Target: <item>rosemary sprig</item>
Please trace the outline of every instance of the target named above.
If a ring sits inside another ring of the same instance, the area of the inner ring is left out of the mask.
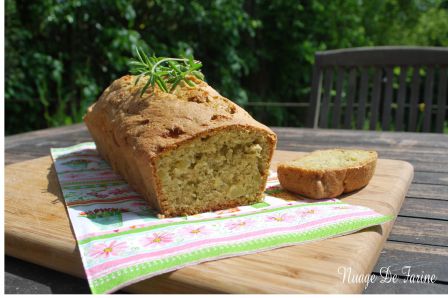
[[[147,78],[147,81],[141,91],[141,97],[150,86],[153,87],[157,84],[162,91],[169,93],[173,92],[178,85],[182,82],[184,82],[190,86],[195,86],[194,82],[187,77],[194,76],[200,80],[204,80],[204,76],[200,70],[202,63],[196,60],[191,56],[187,58],[179,58],[157,57],[155,55],[149,56],[143,51],[136,48],[136,59],[130,60],[131,73],[138,76],[134,84],[137,84],[141,78]]]

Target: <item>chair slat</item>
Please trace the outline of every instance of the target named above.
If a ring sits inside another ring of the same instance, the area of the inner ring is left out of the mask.
[[[393,88],[392,90],[393,85],[393,81],[394,77],[393,72],[393,68],[391,67],[387,67],[386,70],[386,84],[384,98],[383,104],[382,119],[382,130],[388,130],[390,125],[391,113],[391,106],[393,101],[392,96],[393,98]]]
[[[373,85],[372,96],[371,107],[370,130],[376,130],[376,125],[378,121],[379,108],[381,93],[382,68],[376,68],[374,76]]]
[[[425,105],[424,108],[423,129],[424,132],[431,132],[432,112],[433,91],[434,87],[434,68],[431,67],[427,69],[427,73],[425,82],[425,86],[424,101]]]
[[[420,82],[421,80],[419,72],[420,71],[419,67],[414,67],[413,71],[413,75],[411,85],[410,109],[409,112],[409,120],[408,131],[416,131],[417,126],[418,104],[418,98],[420,90]]]
[[[336,95],[334,103],[334,112],[332,122],[332,127],[334,128],[338,128],[340,123],[341,105],[341,101],[343,90],[343,86],[345,73],[344,68],[340,67],[338,67],[336,77],[337,75],[336,88]]]
[[[404,129],[404,110],[406,95],[406,82],[408,70],[408,67],[401,67],[400,71],[399,82],[399,86],[397,104],[396,121],[395,126],[395,130],[398,131],[403,131]]]
[[[379,47],[343,49],[317,52],[315,56],[310,104],[307,121],[309,127],[316,127],[352,128],[363,129],[367,121],[369,129],[376,130],[379,126],[384,130],[388,130],[394,126],[396,131],[432,131],[443,132],[445,119],[448,113],[447,83],[448,69],[448,48],[436,47],[388,47]],[[402,70],[396,79],[393,70],[398,67]],[[429,69],[424,79],[421,75],[422,68]],[[334,71],[332,75],[325,71],[330,68]],[[425,100],[426,109],[422,112],[423,100]],[[439,68],[444,68],[444,72],[439,75]],[[335,91],[332,90],[333,82]],[[438,109],[435,109],[436,101]]]
[[[344,115],[344,128],[348,129],[351,128],[353,109],[353,105],[357,87],[357,83],[356,78],[357,73],[356,68],[351,68],[349,74],[348,95],[347,100],[347,104],[346,109]]]
[[[368,82],[368,68],[362,68],[361,73],[359,95],[357,117],[357,121],[356,128],[359,129],[363,129],[365,119],[366,115],[366,108],[368,89],[369,89]]]
[[[436,125],[436,132],[441,133],[443,132],[444,124],[445,119],[446,121],[446,111],[448,103],[447,102],[448,98],[447,93],[447,87],[448,83],[447,78],[447,73],[448,69],[446,68],[440,68],[439,80],[438,85],[437,110]]]
[[[308,112],[307,127],[311,127],[316,128],[318,127],[318,123],[319,117],[321,93],[322,73],[322,68],[315,66],[313,69],[312,82],[310,98],[310,104]]]
[[[333,81],[333,69],[331,68],[327,68],[324,72],[324,81],[323,83],[324,87],[322,99],[321,111],[319,125],[320,128],[327,128],[328,124],[328,115],[331,98],[331,92]]]
[[[405,65],[409,66],[428,65],[448,65],[447,47],[430,47],[386,46],[377,46],[375,47],[369,47],[345,49],[340,49],[321,52],[316,52],[316,61],[320,66],[325,65],[329,65],[349,67],[362,67],[366,66],[377,67],[382,67],[386,65]]]

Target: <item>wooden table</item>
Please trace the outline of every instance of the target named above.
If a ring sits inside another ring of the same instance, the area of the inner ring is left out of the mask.
[[[390,267],[393,273],[399,276],[398,282],[386,284],[373,283],[364,293],[448,293],[448,136],[437,134],[380,132],[362,131],[299,129],[295,128],[273,128],[279,137],[278,150],[309,151],[323,148],[344,147],[352,147],[373,149],[378,151],[381,158],[400,159],[412,163],[415,169],[414,180],[395,224],[372,274],[379,275],[382,267]],[[5,269],[5,289],[7,293],[90,293],[87,284],[84,280],[79,279],[6,256]],[[90,136],[82,124],[65,127],[38,131],[7,137],[5,143],[5,163],[10,164],[48,155],[50,147],[63,147],[90,140]],[[411,266],[411,272],[419,274],[424,273],[437,275],[437,281],[433,284],[406,284],[402,269]]]

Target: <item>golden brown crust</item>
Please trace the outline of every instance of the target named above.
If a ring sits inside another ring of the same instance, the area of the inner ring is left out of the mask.
[[[333,198],[345,193],[357,190],[367,185],[370,180],[373,176],[376,167],[377,157],[377,152],[371,151],[370,157],[356,166],[317,170],[297,167],[288,163],[283,163],[279,165],[277,171],[279,180],[282,187],[292,192],[300,194],[312,199]]]
[[[114,81],[103,93],[97,102],[89,108],[84,120],[97,146],[99,153],[110,163],[114,170],[121,174],[129,184],[146,198],[151,205],[167,216],[184,215],[175,213],[162,196],[161,184],[156,174],[155,163],[162,154],[176,148],[183,143],[189,142],[200,135],[208,135],[236,127],[251,130],[262,131],[272,145],[271,159],[276,143],[276,135],[268,128],[255,120],[244,110],[218,93],[205,82],[192,78],[196,82],[196,87],[180,86],[171,94],[163,92],[157,88],[150,88],[140,97],[140,91],[143,81],[134,86],[135,77],[128,75]],[[204,206],[204,210],[197,210],[197,212],[208,211],[215,208]],[[228,206],[218,206],[231,208],[235,205],[230,202]]]

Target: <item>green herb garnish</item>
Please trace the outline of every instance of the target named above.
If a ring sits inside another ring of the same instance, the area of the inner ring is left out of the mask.
[[[131,73],[138,76],[135,82],[135,86],[141,78],[147,78],[148,79],[141,91],[140,97],[145,93],[149,86],[153,87],[157,84],[162,91],[169,93],[173,92],[180,82],[184,82],[190,86],[195,86],[194,82],[187,77],[192,76],[204,81],[204,76],[200,70],[202,63],[196,60],[191,56],[187,58],[174,58],[150,56],[146,55],[143,51],[136,48],[137,59],[133,59],[130,61],[131,69]]]

